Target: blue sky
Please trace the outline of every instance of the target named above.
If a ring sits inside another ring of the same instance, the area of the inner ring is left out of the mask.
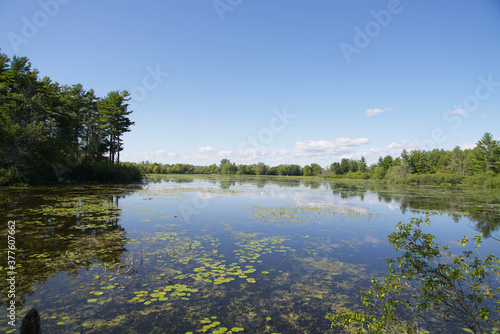
[[[238,0],[192,1],[173,0],[151,1],[85,1],[63,0],[19,1],[3,0],[0,4],[0,48],[9,56],[27,56],[38,70],[61,84],[80,83],[102,96],[113,90],[128,90],[132,95],[132,119],[137,124],[124,136],[125,148],[121,159],[131,161],[147,160],[168,163],[212,164],[226,157],[237,163],[249,164],[261,161],[271,165],[286,163],[327,165],[344,157],[359,159],[363,155],[372,163],[385,154],[398,155],[402,149],[470,147],[487,131],[500,138],[500,3],[496,0],[403,0],[377,1],[320,0],[316,1]]]

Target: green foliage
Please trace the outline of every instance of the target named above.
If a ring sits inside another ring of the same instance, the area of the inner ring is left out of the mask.
[[[362,172],[358,170],[359,171],[353,172],[347,172],[346,174],[342,175],[342,178],[350,179],[365,180],[370,178],[370,177],[369,173],[365,172]]]
[[[304,167],[302,170],[303,177],[304,176],[317,176],[322,172],[322,168],[319,164],[313,163],[314,164],[304,166]]]
[[[277,167],[277,174],[283,176],[301,176],[303,175],[301,166],[293,164],[283,164]]]
[[[311,166],[313,176],[317,176],[321,171],[322,173],[323,168],[318,164],[316,163],[312,163]]]
[[[500,187],[500,175],[497,175],[493,177],[489,177],[485,180],[483,185],[487,187],[496,188]]]
[[[142,179],[142,171],[135,165],[129,162],[112,164],[110,161],[103,161],[103,162],[91,164],[82,164],[73,169],[71,173],[68,176],[69,179],[80,182],[116,183],[128,183],[137,182]]]
[[[454,174],[443,174],[438,173],[434,174],[414,174],[410,175],[403,179],[400,179],[401,183],[404,183],[416,185],[449,185],[454,186],[458,185],[463,184],[466,178],[464,175]]]
[[[484,333],[495,330],[499,323],[500,302],[498,298],[500,294],[499,280],[500,272],[500,260],[492,254],[482,257],[471,250],[465,250],[458,254],[452,254],[447,246],[437,243],[434,236],[423,231],[423,225],[431,222],[426,218],[414,219],[409,223],[398,223],[397,230],[388,236],[390,243],[403,254],[395,260],[386,260],[389,266],[389,272],[382,281],[373,278],[371,288],[363,293],[362,302],[367,311],[355,312],[344,309],[326,315],[332,322],[332,326],[339,326],[352,333],[421,333],[426,332],[420,329],[424,316],[429,315],[441,321],[453,322],[463,327],[465,331],[473,333]],[[483,236],[481,234],[473,238],[474,248],[481,246]],[[471,242],[466,235],[459,243],[464,246]]]
[[[54,97],[59,97],[57,103],[60,107],[52,114],[57,125],[56,132],[56,145],[65,148],[60,153],[65,160],[73,161],[75,165],[82,162],[94,162],[103,152],[100,143],[103,139],[103,134],[98,128],[98,119],[99,115],[97,107],[97,103],[98,99],[95,95],[93,90],[85,91],[80,83],[70,87],[66,86],[62,87],[59,92],[55,91]]]
[[[14,175],[14,171],[11,169],[0,169],[0,186],[11,184],[14,184],[16,180],[16,176]]]
[[[98,108],[100,116],[99,120],[99,127],[107,138],[105,141],[106,149],[109,153],[109,160],[114,164],[116,155],[118,163],[119,161],[119,152],[123,150],[123,147],[121,137],[124,133],[130,131],[130,126],[135,124],[127,117],[132,111],[127,110],[127,103],[130,99],[127,91],[120,92],[116,91],[112,91],[104,98],[98,101]]]
[[[367,167],[366,160],[364,157],[361,157],[360,161],[358,163],[358,167],[359,171],[364,173],[365,172],[367,171]]]
[[[343,174],[342,169],[339,162],[335,162],[331,164],[329,170],[335,175],[341,175]]]
[[[349,160],[348,167],[349,168],[349,172],[350,172],[354,173],[358,171],[358,161],[354,160]]]
[[[372,178],[382,180],[380,179],[384,179],[386,175],[386,173],[383,167],[379,166],[374,166],[371,171]]]
[[[94,170],[100,169],[99,164],[104,160],[103,156],[108,151],[111,162],[119,161],[119,152],[124,149],[120,136],[133,124],[127,116],[132,112],[127,110],[128,92],[112,92],[102,99],[97,98],[93,90],[86,91],[81,84],[70,86],[61,86],[47,78],[39,79],[37,70],[31,68],[31,64],[26,57],[14,57],[10,60],[5,54],[0,54],[0,185],[11,184],[18,182],[27,182],[31,183],[50,182],[72,178],[86,178],[75,174],[80,170],[87,170],[90,164]]]
[[[385,158],[380,157],[378,162],[378,166],[381,170],[382,176],[383,174],[384,178],[389,168],[393,165],[394,161],[394,160],[391,156],[387,155]],[[414,152],[413,150],[412,152]]]
[[[220,167],[222,168],[226,163],[230,163],[230,160],[228,159],[222,159],[220,163]]]
[[[256,166],[255,170],[257,175],[267,175],[269,171],[269,166],[268,166],[261,162],[259,162]]]
[[[340,164],[340,173],[342,174],[346,174],[349,170],[349,164],[350,160],[346,158],[342,158]]]
[[[401,164],[399,165],[390,167],[387,173],[386,178],[389,183],[402,183],[409,174],[406,170],[404,166]]]
[[[231,164],[231,163],[228,159],[221,167],[221,173],[222,175],[226,175],[235,174],[237,170],[237,168],[235,164]]]
[[[486,169],[486,172],[492,171],[499,172],[500,168],[500,143],[496,140],[493,139],[493,135],[490,133],[485,133],[481,139],[477,143],[476,149],[477,154],[475,155],[475,159],[482,160]]]
[[[306,176],[313,176],[313,172],[311,166],[307,165],[305,167],[304,165],[303,171],[303,175]]]
[[[340,163],[336,162],[332,163],[328,171],[335,175],[345,175],[349,173],[355,173],[359,171],[363,173],[367,172],[367,167],[365,158],[363,156],[359,161],[351,159],[343,158]]]
[[[33,157],[46,155],[46,146],[50,144],[49,132],[51,123],[46,110],[51,104],[48,94],[50,82],[38,79],[38,71],[31,69],[31,65],[26,57],[15,57],[11,60],[3,54],[0,57],[0,148],[0,166],[3,182],[14,180],[22,182],[29,181],[32,173],[40,167],[40,161],[33,161]]]

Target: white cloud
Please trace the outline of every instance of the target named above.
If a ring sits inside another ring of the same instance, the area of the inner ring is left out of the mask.
[[[208,147],[202,147],[198,148],[198,151],[201,152],[214,152],[215,150],[215,148],[207,146]]]
[[[234,155],[235,151],[231,150],[225,150],[218,152],[218,154],[219,156],[228,157],[230,158],[231,157]]]
[[[299,141],[295,143],[295,147],[296,151],[305,153],[308,152],[322,152],[326,150],[333,149],[335,148],[335,144],[336,143],[323,140],[318,140],[320,141]]]
[[[466,109],[462,109],[464,108],[460,109],[456,109],[450,112],[449,114],[452,115],[461,115],[468,114],[471,112]]]
[[[366,116],[373,116],[378,114],[381,113],[385,112],[388,109],[384,110],[383,110],[379,108],[374,108],[376,109],[368,109],[365,113]]]
[[[373,108],[375,109],[370,109],[366,110],[365,115],[368,116],[373,116],[378,114],[383,113],[387,111],[393,111],[397,109],[393,108],[383,108],[385,109],[377,108]]]
[[[346,138],[342,137],[335,140],[335,143],[340,145],[351,146],[360,145],[369,143],[369,140],[366,138],[354,138],[356,139]]]
[[[350,156],[349,158],[359,159],[362,155],[365,157],[368,163],[375,163],[379,157],[383,157],[389,155],[394,158],[399,157],[404,148],[409,152],[412,150],[419,150],[419,144],[414,142],[409,142],[405,140],[399,143],[392,142],[388,145],[384,147],[380,147],[365,149],[358,150],[355,155]]]
[[[476,147],[476,142],[464,142],[461,146],[460,145],[461,149],[472,149]]]
[[[151,151],[134,152],[124,151],[121,155],[123,161],[133,161],[150,160],[159,162],[167,158],[182,158],[183,154],[176,152],[170,152],[165,149],[159,149],[161,150]]]
[[[362,145],[370,142],[367,138],[339,138],[334,141],[318,140],[320,141],[299,141],[295,143],[295,148],[292,153],[292,155],[300,157],[323,156],[329,156],[341,154],[351,152],[354,146]]]

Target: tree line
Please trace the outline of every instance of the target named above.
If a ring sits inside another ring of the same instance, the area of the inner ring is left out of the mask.
[[[120,153],[123,149],[123,134],[130,131],[130,127],[134,124],[128,116],[133,112],[128,109],[129,93],[125,91],[111,91],[104,97],[97,97],[93,89],[85,90],[81,84],[61,85],[47,77],[40,78],[38,70],[32,68],[28,58],[15,56],[11,59],[6,55],[0,52],[0,185],[10,184],[19,182],[30,183],[64,180],[103,181],[129,181],[140,177],[140,171],[131,164],[120,164]]]
[[[500,144],[491,133],[485,133],[473,149],[462,149],[458,146],[451,150],[438,149],[430,150],[413,150],[409,152],[405,149],[399,156],[395,157],[390,156],[380,157],[376,163],[368,165],[364,157],[358,160],[345,158],[325,168],[316,163],[304,166],[293,164],[283,164],[271,167],[261,162],[257,164],[246,165],[233,163],[227,159],[223,159],[220,163],[206,166],[196,166],[188,164],[168,164],[154,163],[147,161],[136,164],[143,173],[168,174],[187,174],[262,175],[301,176],[313,176],[335,178],[384,180],[391,183],[426,184],[435,184],[500,186]]]

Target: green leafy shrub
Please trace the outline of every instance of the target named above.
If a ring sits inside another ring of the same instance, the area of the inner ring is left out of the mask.
[[[327,315],[332,321],[332,326],[339,326],[352,333],[428,333],[421,329],[424,316],[429,314],[440,321],[452,322],[461,326],[465,332],[476,333],[498,333],[500,307],[499,294],[500,260],[492,254],[482,257],[469,250],[464,250],[458,255],[452,254],[447,246],[436,243],[435,236],[423,232],[421,225],[430,223],[428,218],[413,219],[409,224],[398,223],[396,232],[389,234],[389,241],[402,255],[395,260],[386,260],[389,266],[389,272],[381,282],[373,278],[371,288],[363,293],[362,302],[367,311],[358,312],[342,309]],[[480,247],[482,242],[482,233],[472,239],[476,248]],[[466,235],[459,243],[463,246],[470,242]]]
[[[114,164],[107,162],[103,162],[92,165],[80,165],[73,169],[69,175],[69,179],[80,182],[118,183],[126,183],[139,182],[142,178],[141,170],[135,164],[127,163]]]

